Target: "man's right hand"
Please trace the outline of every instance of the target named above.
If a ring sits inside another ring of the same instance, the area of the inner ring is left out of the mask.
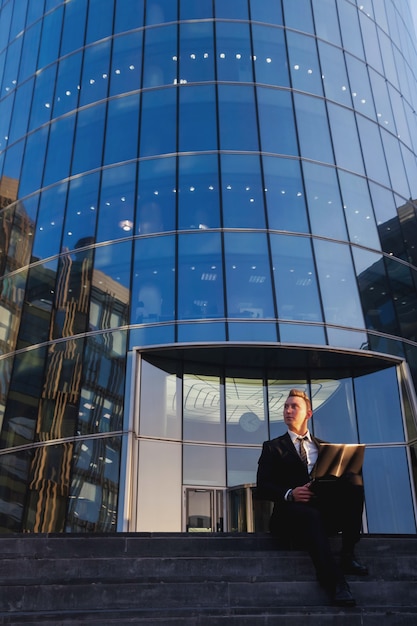
[[[309,502],[314,496],[313,492],[309,489],[310,483],[306,484],[292,489],[292,493],[294,501],[299,502]]]

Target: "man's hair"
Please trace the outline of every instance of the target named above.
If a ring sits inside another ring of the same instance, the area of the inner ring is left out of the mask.
[[[311,400],[310,399],[306,393],[302,390],[298,389],[291,389],[289,392],[288,397],[294,396],[297,397],[301,397],[306,402],[307,408],[308,410],[312,410]]]

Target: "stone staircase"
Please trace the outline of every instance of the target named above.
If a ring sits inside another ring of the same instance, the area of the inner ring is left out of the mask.
[[[343,625],[350,626],[415,626],[417,622],[417,536],[364,536],[358,547],[357,556],[370,567],[370,575],[366,578],[349,577],[350,586],[357,600],[357,607],[344,609],[330,606],[327,596],[318,586],[310,560],[303,552],[278,549],[274,539],[266,534],[175,534],[141,533],[108,535],[0,535],[0,624],[50,626],[73,625],[103,626],[121,624],[184,626],[304,626],[307,618],[309,626]]]

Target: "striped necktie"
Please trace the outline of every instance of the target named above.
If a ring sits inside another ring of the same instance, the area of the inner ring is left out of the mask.
[[[297,440],[298,442],[299,440],[299,455],[301,459],[301,460],[308,471],[308,462],[306,449],[304,445],[304,440],[308,439],[307,435],[303,437],[299,436],[298,435]]]

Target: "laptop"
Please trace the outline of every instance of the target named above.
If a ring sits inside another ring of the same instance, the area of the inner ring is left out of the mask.
[[[355,474],[360,476],[364,459],[365,448],[365,444],[347,444],[321,443],[319,449],[318,457],[312,472],[312,483],[311,487],[313,490],[318,483],[326,483],[333,482],[345,474]]]

